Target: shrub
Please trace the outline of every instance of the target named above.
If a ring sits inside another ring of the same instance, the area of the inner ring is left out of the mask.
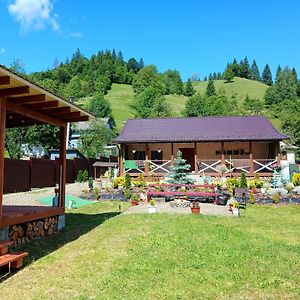
[[[300,173],[295,173],[294,175],[293,173],[292,179],[292,183],[296,186],[300,186]]]
[[[155,206],[155,202],[152,198],[149,203],[150,206]]]
[[[125,189],[130,189],[132,184],[131,183],[131,178],[129,174],[127,173],[125,176],[125,185],[124,183]]]
[[[247,188],[248,187],[247,183],[247,179],[245,173],[243,173],[241,174],[240,183],[240,187],[243,188]]]
[[[94,178],[90,177],[88,179],[88,185],[90,190],[92,191],[93,189],[93,179]]]
[[[138,201],[138,195],[134,193],[134,194],[131,195],[131,199],[134,201]]]
[[[280,192],[280,190],[275,188],[270,188],[267,192],[268,195],[273,196],[276,194],[279,194]]]
[[[295,187],[293,183],[291,182],[289,182],[286,186],[287,191],[290,193],[292,192],[292,191]]]
[[[255,202],[254,194],[252,193],[250,193],[249,198],[249,202],[250,204],[254,204]]]
[[[272,198],[273,198],[273,202],[274,204],[278,204],[279,202],[280,197],[279,193],[275,193],[277,194],[274,194]]]
[[[300,186],[298,186],[294,188],[293,191],[295,193],[298,195],[300,195]]]
[[[125,189],[124,194],[127,199],[129,199],[131,197],[131,193],[129,189]]]
[[[87,170],[84,170],[82,174],[82,182],[84,182],[88,181],[89,175]]]
[[[125,186],[125,178],[123,177],[115,177],[117,178],[113,179],[112,183],[112,187],[116,189],[117,188],[121,188]]]
[[[235,208],[238,208],[239,206],[239,204],[237,200],[235,200],[232,202],[232,206]]]
[[[77,182],[81,182],[79,183],[83,182],[83,174],[82,170],[79,170],[78,174],[77,175]]]
[[[228,178],[226,181],[226,185],[228,189],[232,191],[235,188],[240,186],[240,183],[238,179],[234,178]]]
[[[249,188],[249,189],[258,188],[262,188],[264,186],[264,182],[259,180],[253,179],[254,180],[250,180],[248,184]]]
[[[99,199],[99,195],[100,195],[98,187],[97,189],[96,187],[93,191],[94,195],[97,200]]]

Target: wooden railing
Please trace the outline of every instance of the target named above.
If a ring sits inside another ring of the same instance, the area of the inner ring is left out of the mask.
[[[172,164],[172,161],[170,160],[149,160],[150,174],[155,174],[157,173],[162,174],[166,174],[170,173]],[[147,163],[147,162],[148,161],[144,162]]]
[[[254,173],[264,173],[273,172],[274,168],[277,164],[277,160],[271,159],[254,159],[253,161],[254,169]]]
[[[220,165],[221,165],[221,160],[211,159],[207,159],[205,160],[199,160],[198,163],[199,169],[199,173],[204,173],[202,172],[211,173],[221,173],[218,169],[217,167]]]

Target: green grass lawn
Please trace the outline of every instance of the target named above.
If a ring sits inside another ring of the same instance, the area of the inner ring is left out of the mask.
[[[119,215],[117,201],[89,205],[67,213],[67,229],[44,240],[34,241],[24,246],[30,253],[25,267],[0,284],[0,294],[10,299],[233,299],[300,299],[300,215],[299,206],[274,206],[270,207],[252,206],[243,211],[241,218],[219,217],[196,215],[169,215],[165,214],[149,215]],[[122,210],[129,204],[122,203]]]
[[[250,80],[244,78],[234,77],[233,82],[229,83],[225,83],[224,80],[214,80],[214,84],[218,92],[219,88],[224,88],[227,96],[231,96],[236,94],[238,99],[241,101],[245,99],[246,95],[248,94],[250,98],[254,98],[263,99],[266,90],[268,86],[262,83],[256,81]],[[208,82],[201,81],[199,82],[193,82],[194,88],[204,94],[205,93]]]

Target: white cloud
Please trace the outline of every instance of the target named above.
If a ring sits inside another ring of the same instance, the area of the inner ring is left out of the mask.
[[[71,37],[78,38],[82,38],[83,36],[84,35],[80,32],[70,32],[69,36]]]
[[[59,30],[59,25],[57,21],[58,16],[52,12],[53,10],[53,4],[50,2],[53,0],[14,0],[14,3],[9,4],[8,9],[10,14],[15,17],[18,22],[20,22],[21,28],[21,32],[25,33],[30,30],[39,30],[45,28],[46,25],[50,25],[54,31]]]
[[[0,48],[0,55],[5,53],[6,51],[6,49],[4,48]]]

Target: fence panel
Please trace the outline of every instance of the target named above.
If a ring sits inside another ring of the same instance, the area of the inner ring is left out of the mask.
[[[31,158],[31,188],[35,188],[50,187],[55,186],[56,176],[56,168],[55,161],[53,160]]]
[[[79,170],[85,171],[86,169],[89,173],[89,161],[87,159],[75,158],[74,161],[74,178],[76,181],[78,174]]]
[[[30,189],[30,163],[28,160],[24,160],[10,159],[6,158],[8,159],[5,159],[4,170],[4,193],[22,192],[31,190]]]

